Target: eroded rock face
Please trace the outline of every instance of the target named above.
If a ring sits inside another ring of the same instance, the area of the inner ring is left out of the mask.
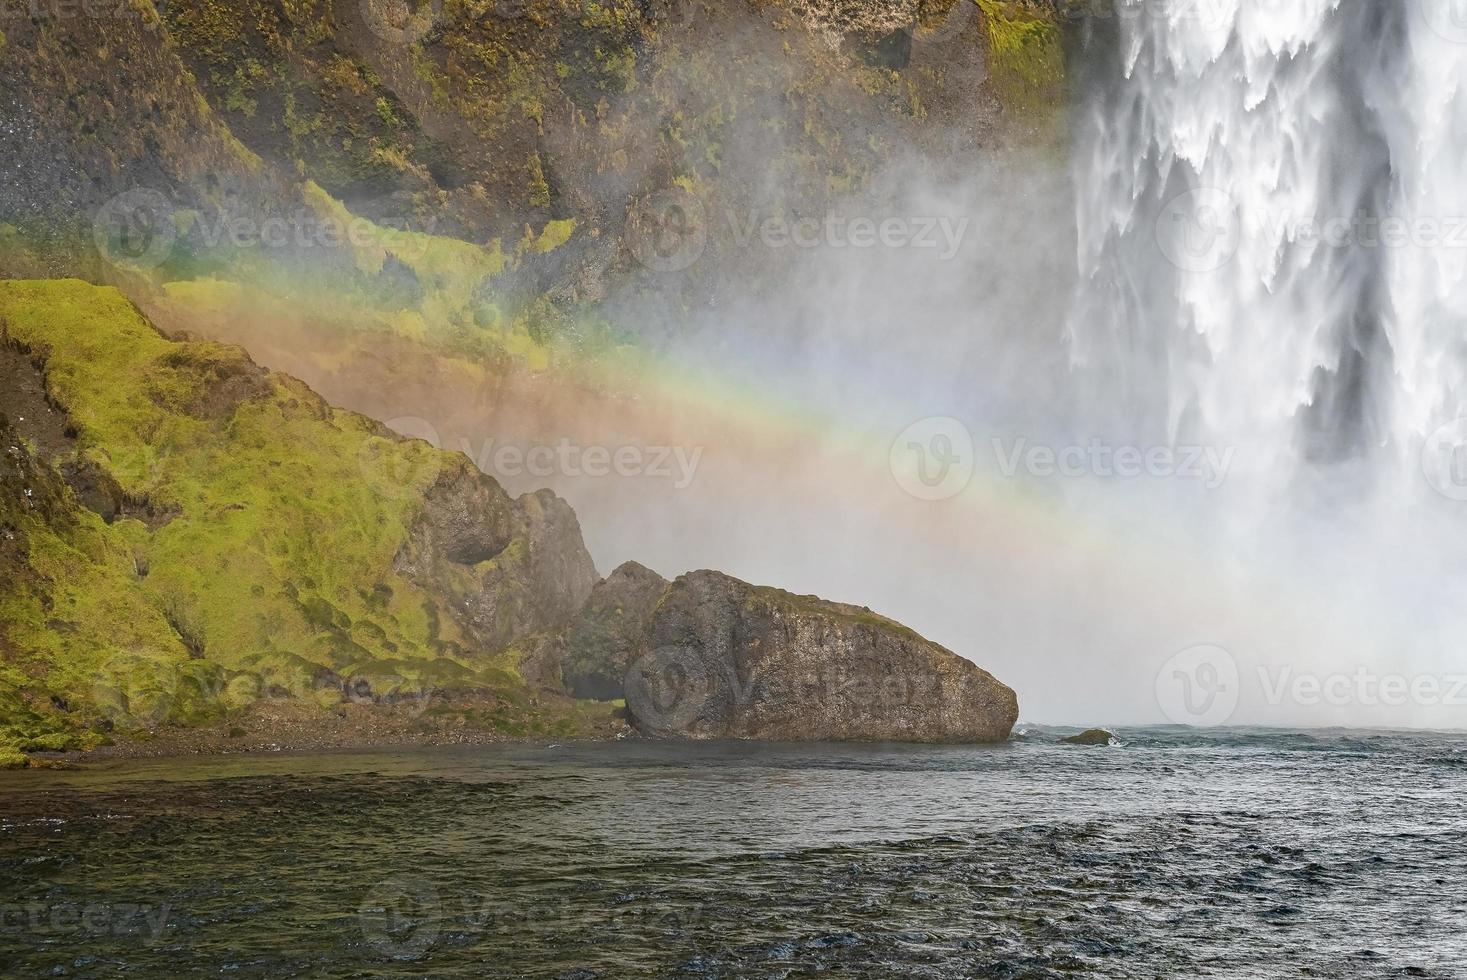
[[[788,5],[811,29],[837,43],[843,36],[856,35],[871,37],[883,35],[916,24],[923,9],[923,0],[789,0]]]
[[[934,742],[992,742],[1006,740],[1018,715],[1016,694],[976,665],[869,610],[753,586],[719,573],[705,571],[679,577],[658,600],[638,659],[624,680],[629,716],[642,733],[658,737],[787,740],[848,740]]]
[[[569,633],[563,674],[567,690],[576,697],[600,700],[618,700],[625,696],[624,683],[628,671],[639,656],[654,610],[671,583],[655,572],[635,562],[629,562],[615,569],[608,578],[597,584],[577,623]]]
[[[546,490],[512,499],[493,478],[477,470],[465,456],[447,459],[430,488],[396,562],[397,570],[434,594],[456,596],[452,615],[484,651],[500,652],[524,641],[526,655],[538,644],[537,635],[556,633],[569,625],[588,599],[598,575],[583,542],[579,522],[568,503]]]

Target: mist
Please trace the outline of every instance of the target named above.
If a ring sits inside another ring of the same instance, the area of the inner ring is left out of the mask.
[[[1339,284],[1374,290],[1365,249],[1341,250],[1313,263],[1290,255],[1286,280],[1253,277],[1277,246],[1245,223],[1241,261],[1211,269],[1179,268],[1159,223],[1179,196],[1220,185],[1245,194],[1247,153],[1271,153],[1268,131],[1237,139],[1234,167],[1157,144],[1166,122],[1128,132],[1114,123],[1116,107],[1149,104],[1178,121],[1204,106],[1225,116],[1242,102],[1222,77],[1236,53],[1280,73],[1306,48],[1324,64],[1355,52],[1365,24],[1325,4],[1283,37],[1257,42],[1235,9],[1219,4],[1207,55],[1167,72],[1124,76],[1120,50],[1165,51],[1188,27],[1138,16],[1090,30],[1078,62],[1073,143],[1059,150],[975,150],[965,131],[945,133],[878,172],[863,191],[812,202],[764,176],[781,148],[768,142],[731,147],[724,164],[739,193],[711,199],[666,190],[648,232],[629,226],[629,246],[641,264],[606,294],[600,308],[640,351],[638,359],[485,381],[425,353],[383,351],[374,363],[329,364],[308,347],[309,328],[233,311],[216,329],[341,403],[469,456],[515,494],[547,485],[573,504],[601,574],[634,559],[668,576],[711,567],[754,582],[867,606],[974,660],[1016,689],[1026,721],[1118,725],[1152,723],[1459,727],[1467,694],[1455,666],[1467,619],[1452,609],[1464,568],[1439,542],[1465,523],[1461,505],[1422,469],[1428,427],[1386,432],[1360,421],[1387,406],[1389,337],[1352,319],[1363,300]],[[1308,173],[1274,172],[1277,193],[1296,203],[1316,188],[1318,216],[1391,194],[1368,154],[1342,186],[1335,157]],[[670,201],[683,223],[670,247],[638,250],[637,234],[663,235]],[[726,41],[746,64],[759,39],[745,31]],[[1283,81],[1265,106],[1300,113]],[[1355,80],[1336,94],[1344,111],[1366,100]],[[1180,95],[1192,72],[1211,86],[1191,104]],[[1262,329],[1248,350],[1236,331]],[[1421,417],[1449,422],[1440,404]]]

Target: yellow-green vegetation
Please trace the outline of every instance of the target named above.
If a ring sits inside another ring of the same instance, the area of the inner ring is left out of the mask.
[[[1060,105],[1064,96],[1065,64],[1062,31],[1053,5],[1032,0],[974,0],[981,10],[990,49],[990,79],[1013,116],[1024,118],[1036,129],[1044,128],[1047,116]]]
[[[535,370],[548,366],[553,354],[548,334],[530,335],[536,302],[524,303],[510,315],[503,312],[495,281],[528,260],[563,248],[579,227],[576,219],[551,220],[538,232],[529,227],[511,252],[506,252],[497,238],[485,246],[408,227],[386,226],[355,214],[313,181],[305,181],[300,190],[306,210],[292,218],[318,247],[295,251],[258,243],[242,248],[213,245],[188,233],[222,220],[191,211],[179,213],[184,232],[172,258],[152,278],[179,317],[218,315],[232,308],[263,310],[280,301],[321,323],[349,322],[354,334],[390,333],[440,352],[489,364],[508,356]],[[284,223],[275,225],[276,237],[298,232]]]
[[[449,460],[426,443],[400,440],[363,417],[333,409],[298,382],[259,370],[237,347],[167,341],[119,292],[74,281],[0,282],[0,323],[6,340],[44,360],[47,394],[69,414],[75,457],[115,489],[123,504],[113,523],[78,505],[73,492],[23,445],[8,446],[0,500],[0,567],[16,584],[0,593],[0,746],[20,751],[88,746],[108,731],[215,721],[266,696],[339,703],[348,688],[388,701],[440,691],[502,692],[510,709],[524,695],[514,650],[485,651],[459,629],[444,597],[432,595],[393,569],[426,490]]]

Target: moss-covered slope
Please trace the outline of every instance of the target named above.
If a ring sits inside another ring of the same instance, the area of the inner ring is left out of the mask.
[[[297,381],[260,370],[236,347],[167,340],[119,292],[74,281],[0,282],[0,341],[41,367],[50,404],[65,413],[68,442],[44,450],[35,418],[6,420],[0,499],[0,741],[43,747],[92,738],[88,732],[210,720],[264,698],[306,699],[329,706],[351,697],[391,702],[443,692],[497,692],[512,700],[526,693],[517,665],[539,636],[562,627],[585,600],[595,576],[570,509],[548,493],[515,500],[460,458],[396,436],[362,416],[334,410]]]

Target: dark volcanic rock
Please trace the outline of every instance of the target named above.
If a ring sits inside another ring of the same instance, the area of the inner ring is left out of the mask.
[[[1107,746],[1118,744],[1119,740],[1109,731],[1102,729],[1090,729],[1080,734],[1061,740],[1067,744],[1090,746]]]
[[[608,578],[597,584],[575,627],[569,632],[563,673],[567,690],[576,697],[601,700],[617,700],[624,697],[624,682],[628,670],[636,660],[649,627],[653,611],[670,584],[665,578],[635,562],[628,562],[615,570]]]
[[[628,714],[641,733],[660,737],[941,742],[993,742],[1006,740],[1019,713],[1014,692],[972,663],[869,610],[753,586],[719,573],[704,571],[683,576],[673,583],[656,606],[641,657],[625,677]]]

